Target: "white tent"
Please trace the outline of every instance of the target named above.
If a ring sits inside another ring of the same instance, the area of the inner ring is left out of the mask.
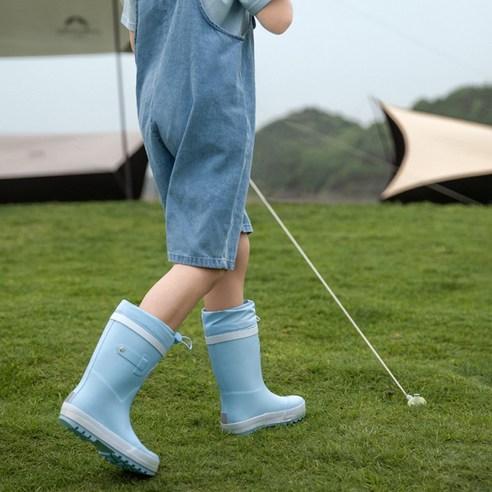
[[[120,0],[2,0],[0,7],[0,57],[20,57],[115,53],[116,58],[117,84],[113,93],[118,93],[119,107],[115,118],[119,121],[120,131],[95,135],[66,133],[62,135],[38,134],[8,135],[0,136],[0,203],[26,201],[107,199],[140,198],[147,161],[140,134],[127,131],[122,85],[121,52],[129,50],[128,31],[120,24],[121,8]],[[72,117],[70,107],[66,109],[67,118]],[[32,80],[33,88],[37,80]]]
[[[385,104],[381,104],[390,126],[395,146],[395,175],[381,195],[381,200],[396,200],[404,202],[425,200],[439,202],[488,203],[492,202],[492,127],[467,121],[397,108]]]
[[[120,24],[119,20],[121,11],[119,0],[0,0],[0,56],[23,56],[64,55],[90,53],[103,53],[123,51],[128,48],[128,33]]]

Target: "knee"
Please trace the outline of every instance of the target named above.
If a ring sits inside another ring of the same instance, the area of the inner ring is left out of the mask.
[[[197,277],[197,280],[204,285],[208,286],[207,290],[211,290],[225,278],[227,270],[223,269],[216,269],[200,267],[195,267],[199,273],[199,277]]]
[[[214,287],[223,280],[227,273],[227,270],[223,269],[211,269],[209,274],[211,281],[212,287]]]

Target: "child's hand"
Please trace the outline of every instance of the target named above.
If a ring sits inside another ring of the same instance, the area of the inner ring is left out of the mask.
[[[269,4],[257,13],[256,17],[262,26],[269,31],[275,34],[282,34],[288,29],[292,22],[293,18],[293,9],[291,0],[272,0]]]

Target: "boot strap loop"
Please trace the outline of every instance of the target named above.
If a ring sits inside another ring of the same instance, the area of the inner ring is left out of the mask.
[[[176,344],[180,343],[187,347],[189,350],[193,350],[192,349],[193,344],[191,338],[182,335],[178,332],[174,332],[174,344]]]
[[[224,342],[230,341],[237,340],[250,337],[258,334],[258,327],[259,326],[255,325],[249,328],[241,330],[228,332],[217,335],[207,336],[205,338],[207,345],[212,345]]]

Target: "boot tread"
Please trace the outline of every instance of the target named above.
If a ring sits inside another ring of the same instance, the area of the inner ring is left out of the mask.
[[[127,457],[103,441],[94,434],[72,420],[62,415],[59,418],[61,424],[67,429],[83,440],[91,442],[95,447],[100,456],[110,463],[124,470],[150,476],[154,476],[155,472],[141,465]]]

